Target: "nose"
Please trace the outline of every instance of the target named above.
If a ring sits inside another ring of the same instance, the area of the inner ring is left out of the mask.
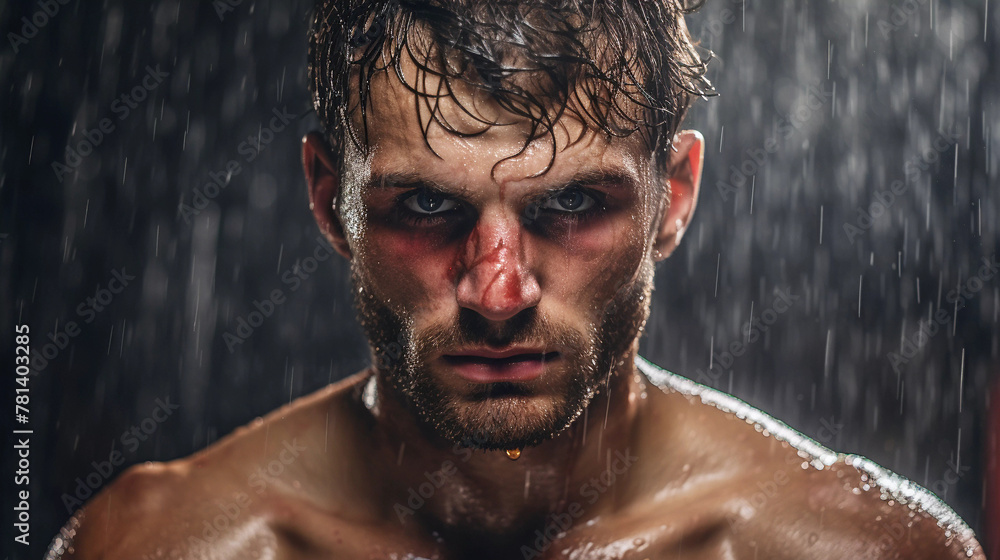
[[[504,321],[516,315],[523,310],[537,305],[541,296],[540,287],[536,278],[527,263],[522,236],[523,232],[517,219],[509,219],[502,216],[483,214],[479,219],[475,227],[469,234],[460,260],[463,270],[457,288],[457,299],[460,306],[473,310],[490,321]]]

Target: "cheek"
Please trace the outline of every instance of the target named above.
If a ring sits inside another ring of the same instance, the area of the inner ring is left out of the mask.
[[[455,268],[454,264],[458,253],[455,244],[445,244],[439,236],[415,233],[392,228],[371,226],[367,229],[363,254],[367,256],[363,265],[371,282],[377,285],[376,290],[388,304],[401,314],[408,315],[417,309],[429,307],[452,289]]]
[[[645,253],[647,232],[643,226],[644,221],[640,214],[624,214],[610,216],[585,228],[581,227],[554,238],[552,243],[547,244],[547,255],[543,255],[543,260],[557,266],[549,266],[548,277],[558,285],[558,290],[582,309],[598,308],[611,299],[615,292],[631,279],[639,268]]]

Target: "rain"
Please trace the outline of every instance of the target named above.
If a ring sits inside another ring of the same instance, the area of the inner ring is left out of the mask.
[[[307,88],[306,49],[311,2],[251,0],[104,2],[26,1],[0,4],[2,111],[0,121],[0,331],[7,349],[20,323],[31,327],[31,545],[11,550],[16,558],[39,558],[75,508],[132,464],[185,457],[288,402],[367,367],[368,347],[352,306],[349,265],[325,243],[311,213],[301,163],[301,138],[319,126]],[[990,272],[1000,256],[1000,7],[985,0],[709,1],[686,21],[702,52],[714,52],[708,75],[720,95],[696,100],[682,128],[699,129],[707,143],[698,207],[678,251],[657,266],[651,312],[639,354],[664,369],[733,395],[833,450],[860,455],[936,493],[983,538],[986,527],[984,481],[990,456],[988,418],[1000,389],[1000,276]],[[122,462],[95,470],[117,451]],[[539,482],[526,477],[524,493]]]

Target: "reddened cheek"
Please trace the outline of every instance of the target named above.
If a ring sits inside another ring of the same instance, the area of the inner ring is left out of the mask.
[[[543,297],[559,300],[563,306],[575,309],[575,312],[592,314],[591,320],[597,320],[599,312],[614,297],[615,293],[634,280],[641,267],[648,235],[641,220],[633,220],[629,213],[617,218],[594,222],[589,228],[581,228],[544,244],[544,248],[539,253],[539,260],[544,271],[543,277],[548,279],[543,288]]]
[[[382,286],[380,292],[395,294],[392,298],[405,307],[417,306],[442,297],[454,284],[454,264],[458,256],[458,245],[442,243],[442,236],[425,232],[370,227],[366,239],[366,258],[364,265],[373,281]]]
[[[563,254],[565,258],[571,258],[583,262],[604,260],[609,256],[619,259],[624,258],[631,248],[641,248],[646,240],[647,232],[642,226],[643,221],[637,215],[624,212],[616,212],[574,227],[568,226],[563,228],[549,239],[547,244]]]

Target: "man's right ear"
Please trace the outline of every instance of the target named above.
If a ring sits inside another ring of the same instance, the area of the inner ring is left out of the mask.
[[[353,257],[336,208],[338,202],[337,198],[340,184],[340,170],[333,162],[332,157],[325,141],[320,133],[314,131],[307,134],[303,139],[303,166],[309,193],[310,205],[314,218],[325,236],[337,252],[349,260]]]

